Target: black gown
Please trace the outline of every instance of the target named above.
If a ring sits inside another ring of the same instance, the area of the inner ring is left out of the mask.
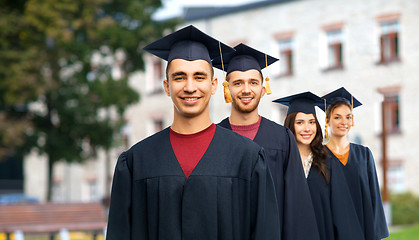
[[[327,158],[325,163],[328,171],[330,180],[328,184],[318,168],[318,167],[312,164],[307,180],[310,191],[317,222],[318,230],[321,240],[362,240],[365,238],[357,221],[357,217],[351,201],[351,196],[347,188],[341,188],[342,184],[346,184],[344,174],[339,163],[333,159]]]
[[[328,185],[324,177],[316,166],[312,164],[307,178],[307,182],[310,190],[311,196],[316,217],[316,220],[320,237],[321,240],[334,240],[335,238],[333,223],[332,205],[331,196],[331,181]],[[329,176],[331,177],[330,164],[327,164],[329,172]]]
[[[138,143],[125,152],[121,154],[116,165],[112,189],[106,240],[129,240],[156,239],[179,240],[198,239],[202,240],[209,239],[217,240],[228,239],[280,239],[278,226],[279,220],[273,183],[269,170],[264,160],[263,149],[249,140],[223,128],[217,127],[213,138],[207,150],[189,177],[185,177],[171,146],[168,128]]]
[[[358,144],[351,143],[349,152],[348,161],[346,165],[341,164],[337,157],[328,149],[331,160],[339,164],[345,178],[339,184],[340,191],[348,193],[351,197],[351,202],[346,204],[347,207],[340,210],[348,212],[353,211],[356,215],[357,222],[351,224],[349,228],[359,229],[363,234],[365,240],[374,240],[386,238],[389,234],[383,208],[374,160],[371,152],[369,148]],[[342,201],[342,196],[337,195],[334,197],[340,197]]]
[[[258,131],[254,139],[255,142],[264,148],[267,160],[275,185],[275,189],[278,201],[278,206],[281,224],[280,225],[282,239],[289,240],[308,240],[306,239],[314,240],[319,239],[314,211],[307,182],[304,173],[297,144],[295,138],[289,129],[274,122],[262,117]],[[231,126],[227,117],[217,125],[231,130]]]

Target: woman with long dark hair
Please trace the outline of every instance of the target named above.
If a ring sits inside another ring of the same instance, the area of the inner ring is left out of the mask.
[[[316,117],[315,110],[315,105],[322,104],[322,99],[316,95],[310,92],[301,93],[273,101],[289,106],[284,126],[288,127],[295,136],[299,150],[303,167],[311,195],[312,202],[316,217],[317,225],[319,231],[320,239],[325,240],[334,239],[333,220],[330,202],[330,176],[329,167],[326,162],[327,158],[327,152],[322,143],[323,139],[321,127]]]
[[[374,159],[369,148],[361,145],[349,142],[347,135],[354,124],[353,109],[362,104],[349,93],[346,89],[342,87],[322,97],[327,107],[326,112],[326,135],[328,135],[328,126],[330,129],[330,138],[326,145],[332,162],[337,162],[342,170],[345,180],[338,185],[342,191],[346,190],[350,193],[351,205],[356,213],[359,226],[364,235],[364,239],[371,240],[383,239],[389,236],[388,230],[384,213],[375,166]]]

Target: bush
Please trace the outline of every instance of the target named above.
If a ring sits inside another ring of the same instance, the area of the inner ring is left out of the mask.
[[[405,193],[401,194],[391,194],[392,214],[392,224],[397,225],[401,225],[419,223],[419,197],[410,193]]]

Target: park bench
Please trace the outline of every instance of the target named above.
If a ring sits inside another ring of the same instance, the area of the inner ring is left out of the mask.
[[[106,226],[106,216],[104,208],[101,203],[33,203],[27,204],[0,205],[0,233],[6,233],[6,239],[9,240],[12,233],[48,233],[50,237],[49,239],[54,239],[55,234],[61,231],[75,231],[92,232],[94,239],[98,233],[102,233]]]

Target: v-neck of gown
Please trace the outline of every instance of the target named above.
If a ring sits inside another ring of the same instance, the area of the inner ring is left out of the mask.
[[[169,129],[168,133],[168,137],[169,141],[168,140],[169,147],[171,150],[172,158],[177,162],[178,170],[181,171],[183,176],[187,179],[195,173],[199,165],[203,165],[199,163],[204,161],[208,152],[211,151],[213,145],[214,139],[217,133],[217,129],[216,125],[210,125],[209,127],[197,133],[191,135],[195,135],[196,138],[198,134],[202,134],[206,131],[214,131],[214,133],[209,135],[211,139],[202,154],[197,154],[200,155],[199,159],[191,161],[186,161],[183,159],[179,159],[176,153],[170,137],[171,131],[178,137],[194,137],[177,133],[172,130]],[[192,163],[193,167],[189,166],[190,167],[186,167],[185,165],[182,165],[186,163]],[[215,128],[214,130],[210,128]],[[181,167],[183,166],[186,168]]]
[[[335,158],[339,160],[339,163],[343,165],[344,167],[348,165],[350,161],[349,162],[350,158],[351,143],[349,143],[349,147],[348,151],[343,154],[339,154],[330,149],[329,146],[326,145],[327,149],[332,153]]]

